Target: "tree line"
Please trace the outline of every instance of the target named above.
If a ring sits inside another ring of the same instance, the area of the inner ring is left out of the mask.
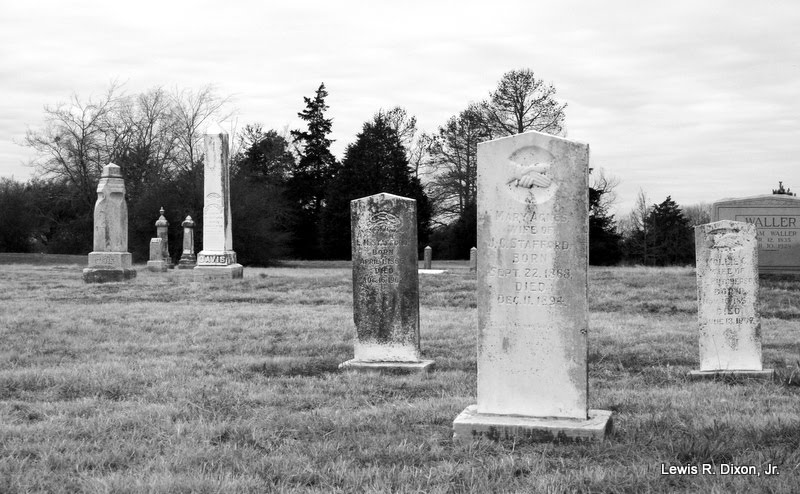
[[[283,258],[316,259],[347,259],[350,255],[350,200],[385,191],[417,200],[419,250],[430,244],[437,258],[465,259],[476,242],[477,143],[532,130],[565,136],[566,104],[557,102],[555,86],[537,78],[529,68],[505,73],[487,99],[469,105],[430,134],[418,131],[415,117],[401,107],[378,109],[346,148],[341,162],[330,153],[332,125],[324,82],[305,102],[298,115],[306,128],[274,130],[253,122],[236,131],[232,139],[231,186],[234,246],[241,263],[264,266]],[[114,83],[101,97],[84,99],[74,95],[69,102],[44,108],[44,124],[27,132],[24,144],[36,150],[36,177],[24,183],[6,178],[0,180],[0,251],[86,254],[91,250],[95,191],[103,165],[112,162],[120,165],[126,181],[129,210],[129,248],[137,262],[146,260],[159,209],[163,206],[170,224],[171,256],[180,257],[181,223],[187,215],[193,215],[197,250],[202,250],[203,164],[202,132],[211,121],[224,121],[232,115],[229,99],[218,95],[211,86],[196,91],[155,89],[127,96]],[[600,170],[594,172],[590,196],[590,261],[594,264],[638,263],[649,264],[689,263],[694,253],[689,222],[670,198],[660,205],[646,206],[619,224],[609,212],[616,183]]]

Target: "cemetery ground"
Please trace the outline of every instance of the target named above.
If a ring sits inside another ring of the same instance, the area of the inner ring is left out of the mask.
[[[614,432],[601,442],[576,444],[452,443],[452,420],[476,398],[476,321],[475,276],[463,261],[432,265],[451,270],[441,275],[420,275],[421,337],[424,356],[435,360],[436,368],[429,374],[375,374],[338,371],[337,365],[353,356],[352,287],[350,263],[297,262],[270,269],[245,268],[244,280],[195,283],[190,270],[151,273],[138,264],[138,277],[126,283],[84,284],[80,266],[22,257],[0,269],[0,492],[628,492],[796,492],[800,471],[800,280],[762,279],[759,306],[762,317],[764,367],[777,369],[776,382],[689,382],[685,373],[698,368],[696,281],[693,268],[590,268],[589,407],[614,411]],[[698,473],[678,473],[669,467],[698,467]],[[752,465],[760,475],[736,473]],[[701,472],[704,464],[715,474]]]

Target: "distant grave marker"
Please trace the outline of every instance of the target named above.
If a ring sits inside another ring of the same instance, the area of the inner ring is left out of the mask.
[[[351,218],[354,319],[357,336],[354,345],[354,359],[341,363],[340,368],[377,370],[384,369],[401,369],[426,371],[432,367],[434,361],[421,359],[419,325],[419,302],[416,200],[385,193],[351,201]]]
[[[186,218],[181,225],[183,228],[183,248],[181,257],[178,264],[178,269],[193,269],[196,265],[196,256],[194,250],[194,222],[188,214]]]
[[[205,153],[204,176],[203,244],[203,249],[197,256],[197,264],[194,270],[195,277],[206,278],[243,278],[243,266],[236,262],[236,254],[232,247],[232,237],[229,176],[229,149],[228,134],[217,124],[211,124],[204,137]]]
[[[149,259],[147,265],[148,270],[152,272],[165,272],[168,268],[167,263],[163,256],[163,238],[152,238],[150,242]]]
[[[165,212],[163,206],[160,209],[160,215],[155,224],[157,231],[157,237],[162,239],[162,255],[168,269],[173,269],[174,267],[169,251],[168,242],[168,231],[169,223],[164,214]]]
[[[561,439],[578,440],[602,438],[611,428],[611,411],[588,409],[587,341],[588,319],[587,288],[588,240],[588,169],[589,149],[587,145],[536,132],[530,132],[478,144],[478,220],[477,275],[478,309],[477,405],[468,406],[453,422],[454,440],[466,441],[481,436],[496,439],[548,440]]]
[[[431,269],[432,259],[432,249],[429,245],[424,248],[424,254],[423,269],[429,270]]]
[[[752,224],[727,220],[695,226],[696,263],[698,304],[700,370],[688,373],[691,379],[724,376],[741,376],[772,379],[774,370],[762,370],[761,326],[756,307],[759,287],[757,262],[758,262],[756,226]]]
[[[128,280],[136,276],[136,272],[132,267],[131,255],[128,251],[128,220],[127,205],[125,199],[125,184],[119,166],[111,163],[104,167],[97,188],[98,197],[94,209],[93,251],[88,255],[88,268],[83,270],[83,280],[88,283],[97,283]]]
[[[469,271],[472,272],[476,272],[477,270],[477,249],[478,248],[474,247],[470,249],[469,258]]]
[[[760,273],[775,274],[791,273],[800,274],[800,198],[781,194],[773,194],[734,199],[724,199],[714,203],[712,209],[713,221],[727,220],[738,221],[752,224],[757,228],[758,251],[758,269]]]

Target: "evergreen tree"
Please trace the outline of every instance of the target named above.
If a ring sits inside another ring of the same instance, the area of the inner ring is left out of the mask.
[[[589,264],[594,265],[613,265],[619,262],[622,254],[620,245],[622,236],[617,232],[613,215],[608,215],[608,207],[602,200],[603,195],[608,192],[601,188],[589,187]]]
[[[290,249],[291,229],[294,223],[293,206],[287,195],[286,182],[295,162],[286,139],[273,130],[263,131],[260,125],[248,126],[244,128],[242,143],[247,148],[232,158],[231,193],[237,200],[232,202],[233,241],[240,262],[250,265],[269,265],[276,259],[287,256]]]
[[[327,138],[331,131],[332,120],[323,115],[328,108],[324,101],[328,94],[323,83],[319,86],[313,99],[304,96],[306,108],[297,115],[307,123],[307,131],[292,130],[291,134],[299,150],[300,158],[292,170],[291,177],[287,184],[289,195],[299,210],[296,222],[293,227],[294,245],[295,254],[303,258],[317,258],[321,256],[319,237],[321,216],[324,206],[325,193],[337,171],[337,163],[330,151],[330,145],[333,141]]]
[[[688,221],[684,216],[679,206],[669,196],[660,204],[654,205],[647,219],[650,235],[652,239],[651,250],[655,265],[676,265],[692,264],[695,258],[693,233]]]
[[[355,142],[347,147],[339,174],[332,182],[325,199],[326,207],[324,214],[323,241],[325,252],[328,258],[348,259],[351,253],[350,236],[350,200],[384,192],[411,198],[417,200],[417,215],[419,247],[423,247],[428,238],[431,213],[429,202],[418,178],[413,176],[413,171],[409,166],[405,150],[396,131],[383,115],[377,114],[372,121],[365,123]]]

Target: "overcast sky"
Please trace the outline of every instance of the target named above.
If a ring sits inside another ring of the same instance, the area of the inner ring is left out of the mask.
[[[301,127],[297,114],[322,81],[328,89],[334,154],[339,158],[361,127],[379,108],[404,107],[417,118],[420,130],[433,131],[472,102],[486,98],[505,71],[529,67],[540,78],[555,85],[559,101],[566,102],[568,138],[590,144],[591,165],[619,178],[617,213],[627,214],[641,188],[653,204],[670,196],[681,205],[771,192],[779,180],[800,192],[800,2],[700,1],[643,2],[639,1],[580,2],[488,1],[299,1],[157,2],[33,1],[3,3],[0,26],[0,176],[28,180],[35,171],[24,164],[34,155],[21,145],[26,129],[43,125],[43,106],[67,101],[73,93],[83,98],[101,96],[113,80],[122,81],[128,94],[159,86],[195,90],[212,83],[221,95],[232,95],[239,126],[259,122],[266,128]]]

